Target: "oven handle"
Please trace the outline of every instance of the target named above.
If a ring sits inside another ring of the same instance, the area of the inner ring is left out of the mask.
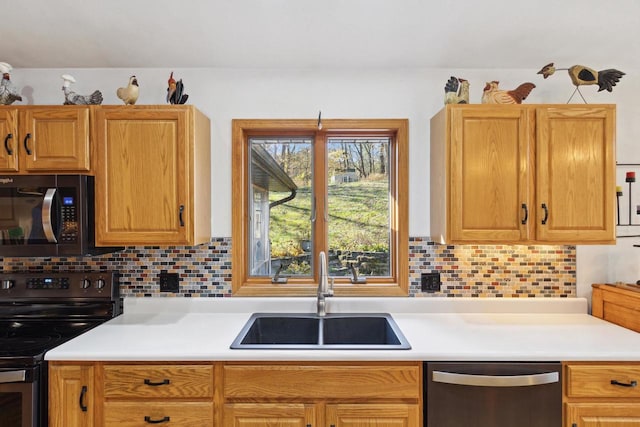
[[[52,220],[52,214],[53,216],[52,208],[53,202],[57,188],[49,188],[46,192],[43,203],[42,212],[42,220],[43,230],[48,242],[53,243],[58,243],[53,229]]]
[[[26,370],[20,370],[16,371],[6,371],[0,372],[0,383],[26,382]]]
[[[462,374],[438,371],[433,371],[432,381],[436,382],[459,385],[490,387],[504,387],[531,386],[555,383],[559,382],[559,372],[550,372],[538,374],[507,376],[490,376],[484,375]]]

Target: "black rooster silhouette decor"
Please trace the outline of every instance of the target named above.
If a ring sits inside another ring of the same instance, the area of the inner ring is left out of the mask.
[[[576,88],[567,102],[570,102],[577,91],[585,104],[587,102],[579,89],[580,86],[589,85],[599,85],[599,91],[606,90],[611,93],[613,88],[625,74],[625,73],[616,69],[606,69],[601,71],[597,71],[591,68],[581,65],[575,65],[568,68],[556,68],[553,63],[549,63],[542,68],[537,74],[541,74],[545,79],[559,70],[567,70],[572,82]]]

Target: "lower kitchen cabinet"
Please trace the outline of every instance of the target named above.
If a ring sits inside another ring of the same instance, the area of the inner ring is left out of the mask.
[[[412,404],[392,403],[394,404],[329,404],[326,409],[327,425],[338,427],[393,427],[416,426],[421,425],[420,420],[420,405]]]
[[[317,427],[418,427],[422,425],[422,362],[227,362],[180,363],[176,362],[131,363],[113,362],[50,362],[50,427],[141,427],[156,424],[184,427]]]
[[[224,410],[224,426],[261,427],[304,427],[325,425],[335,427],[407,427],[420,425],[420,408],[418,404],[391,403],[387,404],[335,404],[271,403],[238,403],[225,405]],[[320,420],[326,420],[323,424]]]
[[[567,420],[566,427],[636,427],[640,426],[640,403],[568,403],[565,408],[567,416]]]
[[[275,404],[263,403],[237,403],[225,405],[223,409],[223,425],[228,426],[257,427],[277,426],[278,427],[301,427],[316,426],[316,410],[315,405],[311,404],[295,403],[279,403]]]
[[[636,285],[620,284],[592,284],[592,312],[593,316],[597,317],[635,331],[640,333],[640,289]]]
[[[576,362],[569,362],[564,365],[564,393],[565,427],[629,427],[640,426],[640,363],[636,362],[612,363],[600,362],[596,363]]]
[[[49,427],[94,427],[95,406],[94,367],[90,364],[62,364],[50,363],[49,374]]]
[[[223,369],[224,427],[265,427],[312,426],[355,427],[417,427],[422,425],[421,403],[422,391],[422,364],[417,362],[401,363],[301,363],[226,363]]]

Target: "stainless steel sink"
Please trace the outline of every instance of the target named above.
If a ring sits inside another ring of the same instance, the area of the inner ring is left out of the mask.
[[[410,349],[411,347],[390,314],[386,313],[332,313],[323,317],[306,313],[255,313],[250,318],[231,345],[232,349],[390,349]]]

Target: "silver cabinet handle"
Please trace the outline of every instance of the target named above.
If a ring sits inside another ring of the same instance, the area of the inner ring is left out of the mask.
[[[42,212],[42,220],[43,230],[48,242],[53,243],[58,243],[53,229],[52,220],[52,209],[53,201],[57,188],[49,188],[46,192],[43,203]]]
[[[492,376],[484,375],[462,374],[438,371],[433,371],[432,380],[435,382],[459,385],[490,387],[504,387],[531,386],[555,383],[559,381],[559,372],[552,372],[537,374],[509,376]]]
[[[26,381],[26,370],[19,370],[17,371],[10,371],[0,372],[0,383],[24,382]]]

